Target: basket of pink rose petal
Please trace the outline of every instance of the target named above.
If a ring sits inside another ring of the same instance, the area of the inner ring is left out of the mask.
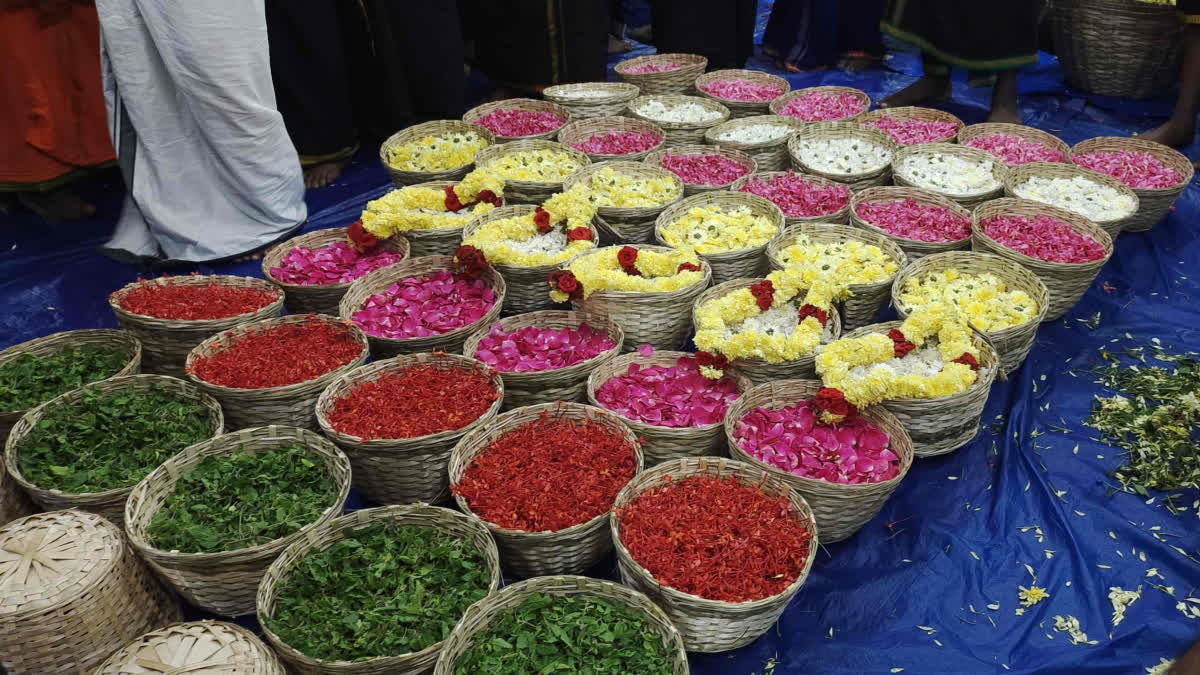
[[[337,315],[338,304],[353,281],[376,269],[397,263],[409,257],[409,241],[398,234],[381,242],[371,250],[361,251],[348,241],[346,228],[331,228],[314,231],[280,243],[266,252],[261,265],[264,277],[281,288],[285,294],[284,304],[290,313],[312,313]]]
[[[877,186],[856,193],[851,197],[850,224],[883,236],[891,240],[905,252],[911,262],[930,254],[969,248],[970,244],[971,226],[971,212],[950,199],[924,189],[895,186]]]
[[[1194,170],[1191,160],[1179,152],[1165,145],[1140,139],[1115,137],[1097,137],[1080,142],[1071,149],[1071,161],[1078,165],[1114,177],[1129,186],[1138,197],[1139,209],[1124,225],[1123,231],[1136,232],[1149,230],[1164,218],[1182,192],[1192,181]]]

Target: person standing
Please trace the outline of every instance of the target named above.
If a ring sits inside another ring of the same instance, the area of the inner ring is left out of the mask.
[[[1142,135],[1141,138],[1171,146],[1180,146],[1189,144],[1194,140],[1196,133],[1196,119],[1200,109],[1200,0],[1178,0],[1177,7],[1184,25],[1183,42],[1183,58],[1180,77],[1180,88],[1175,107],[1171,116],[1164,124]]]
[[[757,0],[655,0],[652,4],[652,22],[653,42],[659,53],[690,53],[707,57],[709,69],[742,68],[754,49],[754,32],[757,7]]]

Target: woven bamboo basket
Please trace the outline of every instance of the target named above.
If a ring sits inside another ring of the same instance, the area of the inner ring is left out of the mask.
[[[660,95],[640,96],[629,103],[624,114],[634,118],[654,123],[664,131],[665,137],[663,148],[669,148],[684,145],[703,144],[706,130],[730,120],[730,110],[713,99],[704,97],[666,94]],[[692,103],[716,114],[713,119],[701,122],[679,122],[656,119],[641,112],[644,106],[651,102],[658,102],[669,108]]]
[[[313,409],[317,399],[326,386],[342,374],[365,362],[369,354],[367,337],[356,324],[344,325],[340,319],[325,315],[290,315],[241,326],[211,337],[192,351],[188,359],[188,377],[195,386],[221,403],[228,428],[234,430],[274,424],[312,429],[317,427]],[[243,338],[263,333],[279,326],[311,322],[328,324],[345,329],[360,346],[359,355],[351,361],[312,379],[284,386],[244,389],[215,384],[205,381],[192,371],[199,359],[211,357],[230,348]]]
[[[380,145],[380,159],[395,187],[400,188],[411,185],[434,181],[446,181],[457,182],[474,168],[473,162],[454,169],[442,171],[421,172],[404,170],[393,167],[389,161],[390,154],[395,149],[428,136],[437,136],[472,132],[478,134],[490,145],[497,143],[495,135],[488,129],[459,120],[436,120],[408,127],[392,135]]]
[[[540,594],[562,597],[569,596],[587,596],[623,605],[644,615],[658,631],[662,645],[673,653],[673,665],[669,675],[686,675],[690,672],[682,638],[665,613],[643,594],[613,582],[580,576],[559,575],[533,578],[510,585],[471,606],[445,642],[432,675],[455,675],[457,662],[472,646],[474,637],[485,631],[496,617],[516,608],[531,595]]]
[[[683,217],[693,208],[719,209],[728,213],[740,207],[748,208],[753,216],[768,218],[775,231],[772,239],[761,245],[750,248],[718,253],[708,253],[701,256],[711,266],[713,283],[718,284],[734,279],[765,275],[768,267],[767,254],[768,245],[777,238],[783,229],[784,219],[780,208],[765,198],[750,193],[723,191],[715,191],[698,194],[671,205],[658,216],[655,226],[655,240],[664,246],[668,245],[662,231],[673,222]]]
[[[316,404],[316,414],[321,431],[348,456],[353,470],[355,488],[370,502],[380,504],[438,503],[449,497],[447,469],[452,449],[461,437],[471,430],[488,424],[498,413],[508,393],[500,376],[495,370],[476,360],[453,354],[421,353],[405,355],[369,364],[345,373],[327,387]],[[366,439],[339,431],[330,424],[328,417],[336,402],[361,384],[374,381],[386,375],[399,374],[412,366],[432,366],[442,369],[483,375],[488,379],[499,396],[479,418],[462,427],[419,437],[400,439]]]
[[[892,302],[901,318],[907,318],[909,309],[900,298],[905,284],[909,279],[951,268],[970,274],[992,274],[1002,281],[1010,290],[1022,290],[1039,305],[1035,318],[1022,324],[1001,330],[986,332],[986,336],[997,351],[1005,376],[1018,369],[1032,347],[1039,326],[1049,308],[1049,293],[1046,286],[1033,272],[1006,258],[989,253],[954,251],[925,257],[908,265],[898,273],[892,287]]]
[[[134,484],[101,492],[85,493],[70,493],[55,489],[42,488],[29,482],[21,473],[19,459],[21,441],[38,423],[47,411],[58,406],[79,403],[89,391],[105,393],[124,391],[143,393],[167,393],[175,397],[202,405],[208,410],[213,437],[224,433],[224,419],[221,407],[216,400],[186,381],[166,376],[144,374],[118,377],[95,383],[62,395],[28,412],[14,426],[5,446],[5,464],[8,473],[33,501],[46,510],[75,509],[99,514],[119,526],[123,523],[126,498],[134,488]],[[165,448],[177,452],[184,448]]]
[[[623,421],[640,438],[647,468],[669,460],[684,457],[713,456],[727,456],[725,439],[719,423],[690,427],[668,427],[653,425],[621,416]],[[672,367],[682,358],[692,357],[692,353],[673,351],[656,351],[647,357],[636,352],[625,354],[600,365],[592,371],[586,383],[588,401],[592,406],[603,407],[596,399],[596,391],[611,378],[627,374],[630,366],[635,364],[643,368],[653,366]],[[724,370],[724,376],[732,380],[741,394],[753,388],[753,383],[735,368],[729,367]]]
[[[892,178],[892,167],[899,148],[889,135],[877,129],[853,121],[849,122],[821,122],[808,124],[788,141],[786,149],[792,167],[802,172],[823,177],[850,186],[851,190],[856,192],[863,189],[889,184]],[[894,161],[873,170],[856,174],[836,174],[823,171],[807,165],[801,158],[801,148],[804,143],[839,138],[854,138],[886,148]]]
[[[1069,311],[1083,295],[1113,253],[1112,240],[1106,232],[1082,216],[1069,211],[1026,200],[1003,198],[981,205],[973,215],[972,242],[973,250],[997,255],[1017,263],[1034,273],[1045,285],[1049,294],[1049,302],[1043,321],[1054,321]],[[1085,263],[1056,263],[1034,258],[1002,245],[983,231],[982,223],[997,216],[1021,216],[1034,218],[1041,214],[1067,223],[1076,232],[1090,237],[1104,248],[1106,254],[1098,260]]]
[[[656,144],[649,149],[633,153],[621,154],[587,153],[591,162],[616,161],[641,161],[649,153],[662,147],[665,136],[663,130],[655,123],[631,117],[617,116],[611,116],[573,121],[562,128],[559,133],[559,142],[567,146],[583,151],[578,147],[594,136],[617,132],[650,133],[658,139]]]
[[[780,171],[789,167],[788,145],[790,140],[807,125],[795,118],[773,115],[762,115],[729,120],[719,125],[709,128],[705,133],[704,142],[710,145],[741,150],[755,159],[758,171]],[[721,135],[746,127],[760,124],[784,125],[792,130],[786,135],[769,141],[746,143],[733,140],[722,140]]]
[[[0,528],[12,521],[27,516],[37,511],[18,484],[11,478],[5,470],[0,470]]]
[[[1109,187],[1134,200],[1134,209],[1131,214],[1117,219],[1098,221],[1091,221],[1103,229],[1115,241],[1120,233],[1131,223],[1135,222],[1141,210],[1140,201],[1135,191],[1116,178],[1072,164],[1040,162],[1034,162],[1010,168],[1004,187],[1004,196],[1027,199],[1017,194],[1016,190],[1028,180],[1035,176],[1049,179],[1060,178],[1069,179],[1080,175],[1090,181]]]
[[[826,96],[835,96],[847,93],[852,95],[864,104],[861,112],[839,120],[826,120],[830,121],[846,121],[855,120],[870,108],[872,102],[869,96],[863,91],[850,87],[825,85],[804,88],[788,92],[772,101],[768,107],[771,114],[788,116],[782,111],[791,100],[814,93]],[[801,119],[802,123],[810,121]]]
[[[823,223],[846,224],[849,218],[850,208],[850,200],[848,195],[845,206],[832,213],[815,216],[789,216],[784,212],[784,227],[805,223]],[[740,178],[730,185],[729,190],[736,192],[750,192],[745,189],[751,179],[772,182],[779,177],[789,174],[797,174],[791,168],[784,171],[760,172],[749,174]],[[827,187],[843,184],[815,175],[803,175],[803,179],[810,184]]]
[[[789,227],[768,246],[767,254],[773,271],[786,268],[781,256],[782,251],[796,243],[799,238],[806,237],[813,243],[839,243],[851,240],[878,247],[897,264],[897,273],[908,264],[908,258],[902,249],[887,238],[866,230],[845,225],[822,223],[805,223]],[[894,273],[885,280],[870,284],[856,284],[849,286],[851,296],[838,304],[837,308],[843,330],[849,331],[872,322],[874,317],[890,298],[891,287],[896,274]]]
[[[706,57],[693,54],[669,53],[637,57],[620,62],[614,68],[616,75],[623,81],[637,86],[643,95],[682,94],[692,92],[695,79],[707,69],[708,62]],[[650,73],[629,73],[628,69],[650,64],[657,65],[679,65],[677,69]]]
[[[655,349],[672,350],[680,348],[686,340],[690,327],[691,304],[711,283],[711,267],[702,257],[700,261],[703,277],[699,283],[678,290],[660,293],[642,293],[627,291],[598,291],[581,300],[571,303],[575,310],[606,317],[620,326],[625,336],[623,349],[628,352],[646,343]],[[671,250],[665,247],[642,245],[638,249],[665,253]]]
[[[495,269],[489,267],[482,278],[495,294],[495,302],[491,309],[477,321],[457,329],[435,336],[398,339],[367,335],[372,359],[384,359],[399,355],[440,350],[448,352],[459,352],[466,338],[482,326],[490,325],[499,315],[504,302],[506,291],[504,279]],[[371,296],[382,293],[391,285],[409,277],[428,276],[440,270],[450,270],[452,266],[452,256],[428,256],[411,259],[370,273],[354,282],[339,305],[339,316],[348,320],[362,308]]]
[[[170,459],[142,480],[131,492],[125,505],[126,534],[136,550],[166,582],[192,604],[213,613],[231,617],[254,613],[255,591],[268,566],[291,542],[303,539],[318,526],[341,515],[350,488],[351,468],[348,458],[337,447],[316,433],[303,429],[281,426],[267,426],[232,432],[192,446]],[[319,517],[290,535],[257,546],[211,553],[195,553],[161,550],[150,541],[149,528],[153,518],[160,511],[182,477],[207,458],[229,456],[245,452],[256,453],[293,446],[301,446],[321,462],[336,490],[336,496]]]
[[[779,90],[776,99],[790,91],[791,85],[786,79],[766,72],[742,69],[726,69],[708,72],[697,77],[694,85],[699,95],[718,101],[729,109],[733,118],[738,118],[770,114],[770,101],[742,101],[727,99],[705,91],[704,87],[718,81],[746,81],[759,85],[775,86]]]
[[[291,543],[268,569],[257,592],[257,617],[266,638],[293,671],[305,674],[346,675],[420,675],[430,672],[447,641],[438,642],[420,651],[355,661],[329,661],[311,657],[290,646],[271,630],[270,621],[275,611],[280,588],[286,584],[295,567],[307,557],[324,551],[353,533],[388,522],[401,526],[433,529],[442,534],[466,540],[475,546],[485,558],[490,578],[489,593],[494,595],[502,579],[497,548],[486,527],[477,519],[445,508],[418,504],[358,510],[322,524],[308,535]]]
[[[775,410],[813,399],[823,384],[818,380],[786,380],[767,383],[754,388],[732,404],[725,420],[724,431],[732,458],[763,469],[782,480],[805,499],[811,507],[824,544],[845,540],[852,536],[875,516],[909,471],[914,459],[912,441],[898,419],[881,406],[870,406],[860,411],[859,415],[889,435],[891,449],[900,459],[899,473],[888,481],[847,485],[793,474],[759,460],[741,449],[735,438],[735,432],[740,421],[746,414],[760,407]]]
[[[978,360],[980,368],[976,382],[966,391],[944,397],[931,399],[895,399],[883,401],[880,405],[896,417],[912,441],[914,455],[919,458],[947,454],[969,443],[976,435],[991,386],[997,376],[1005,378],[1004,372],[999,371],[999,356],[990,341],[984,334],[974,331],[972,337],[980,356]],[[863,327],[844,336],[848,338],[857,338],[872,333],[886,334],[890,329],[900,329],[903,321],[892,321]]]
[[[1183,23],[1179,21],[1174,3],[1139,2],[1131,0],[1055,0],[1051,3],[1050,22],[1053,33],[1053,45],[1067,81],[1074,86],[1102,95],[1133,98],[1146,98],[1166,91],[1175,83],[1179,68],[1183,39]]]
[[[1128,151],[1149,153],[1162,164],[1176,171],[1181,178],[1180,182],[1169,188],[1131,188],[1138,198],[1139,208],[1124,226],[1122,231],[1137,232],[1149,230],[1166,217],[1169,211],[1182,192],[1192,182],[1195,172],[1192,161],[1176,150],[1165,145],[1140,139],[1117,137],[1097,137],[1080,142],[1071,148],[1071,157],[1092,153]]]
[[[235,668],[234,672],[250,675],[285,675],[284,667],[274,652],[250,631],[234,624],[220,621],[204,620],[175,624],[140,636],[113,654],[96,670],[94,675],[130,675],[146,673],[176,673],[183,672],[225,673],[224,667]]]
[[[483,149],[476,154],[476,162],[481,167],[485,167],[501,158],[515,153],[541,150],[562,152],[578,162],[581,170],[592,162],[585,153],[561,143],[542,139],[532,139],[502,144]],[[540,204],[555,194],[564,190],[564,181],[553,182],[506,179],[504,190],[506,203],[515,204]]]
[[[496,110],[509,111],[548,112],[559,118],[564,125],[571,121],[571,114],[568,109],[552,101],[523,98],[514,98],[484,103],[469,110],[463,115],[463,121],[482,128],[479,124],[478,120]],[[550,131],[538,134],[515,137],[506,136],[495,134],[495,142],[500,144],[518,140],[542,139],[551,141],[563,127],[560,126]]]
[[[117,350],[128,355],[128,362],[111,377],[139,374],[141,365],[142,349],[140,342],[130,332],[108,329],[87,329],[55,333],[15,345],[0,351],[0,366],[25,353],[41,358],[50,357],[62,351],[87,346],[102,347]],[[29,410],[0,411],[0,442],[4,441],[13,425]],[[0,490],[0,501],[4,498]],[[0,507],[0,515],[4,511]]]
[[[718,457],[689,457],[671,460],[639,474],[618,494],[610,521],[611,534],[617,552],[618,566],[623,583],[645,594],[664,610],[681,634],[687,651],[709,653],[728,651],[751,643],[773,626],[806,580],[818,548],[818,527],[810,507],[803,497],[778,476],[746,463]],[[785,497],[791,504],[790,516],[810,526],[811,536],[806,564],[802,572],[783,592],[760,600],[738,603],[710,600],[662,585],[644,568],[634,560],[620,539],[621,511],[645,491],[697,475],[719,478],[735,478],[741,483],[757,487],[771,497]]]
[[[640,91],[636,85],[620,82],[587,82],[581,83],[554,85],[543,90],[542,95],[548,100],[560,105],[569,111],[573,120],[620,115],[628,103],[640,95]],[[592,92],[605,92],[604,96],[586,95]]]
[[[564,183],[564,189],[568,190],[578,183],[588,184],[594,175],[605,168],[612,169],[615,173],[640,178],[645,180],[666,179],[676,185],[676,197],[669,202],[649,207],[633,207],[599,206],[595,220],[596,227],[602,236],[601,241],[605,244],[633,244],[648,243],[653,240],[655,220],[663,210],[684,197],[684,187],[682,181],[673,173],[660,167],[651,166],[638,162],[614,161],[590,165],[568,177]]]
[[[919,120],[927,122],[946,122],[956,125],[954,134],[936,142],[953,144],[959,142],[958,134],[965,126],[961,119],[950,113],[940,110],[930,108],[911,106],[902,106],[900,107],[879,109],[865,113],[854,120],[868,126],[872,126],[884,117],[888,117],[900,122],[912,120]],[[898,145],[904,146],[897,141]]]
[[[1062,153],[1065,162],[1070,162],[1070,148],[1064,141],[1053,135],[1039,129],[1021,124],[1001,123],[980,123],[965,127],[958,132],[958,143],[969,146],[969,141],[979,138],[1000,134],[1014,136],[1030,142],[1036,143]]]
[[[522,407],[559,401],[584,402],[588,400],[588,384],[590,374],[612,362],[621,352],[624,341],[624,333],[618,324],[604,316],[571,311],[545,310],[500,319],[497,325],[508,334],[529,326],[551,329],[578,329],[583,322],[599,332],[605,333],[615,344],[612,348],[584,361],[557,370],[519,372],[499,372],[504,384],[504,409],[509,410]],[[485,327],[465,341],[463,354],[473,359],[482,339],[488,335],[490,327]]]
[[[942,195],[968,209],[973,209],[980,204],[1003,195],[1007,169],[1005,164],[986,151],[971,147],[947,143],[928,143],[901,147],[894,156],[893,165],[893,180],[896,185],[924,189]],[[901,168],[908,157],[935,154],[958,157],[962,159],[980,164],[991,163],[992,175],[996,182],[996,187],[982,192],[964,193],[955,193],[919,184],[911,177],[904,174]]]
[[[748,378],[756,385],[774,380],[811,378],[815,376],[815,352],[793,361],[775,363],[760,359],[732,359],[729,364]],[[693,327],[697,326],[696,312],[703,304],[737,290],[745,289],[763,280],[760,278],[744,278],[728,281],[710,288],[698,297],[691,308]],[[836,307],[830,307],[828,314],[828,324],[826,328],[828,339],[822,338],[822,344],[837,340],[841,335],[842,328],[840,316]]]
[[[118,527],[98,515],[73,509],[29,516],[0,528],[0,570],[6,571],[0,595],[0,662],[8,675],[45,675],[51,673],[90,673],[114,651],[143,632],[160,628],[180,619],[180,610],[174,599],[156,581],[127,544]]]
[[[757,168],[757,163],[755,159],[746,153],[739,150],[708,145],[681,145],[673,147],[659,149],[648,154],[644,160],[647,165],[661,167],[663,159],[668,155],[675,156],[706,156],[719,155],[735,162],[741,163],[745,170],[745,175],[753,174]],[[726,190],[736,181],[720,184],[702,184],[683,182],[684,194],[687,197],[706,192]]]
[[[339,227],[314,231],[283,242],[273,247],[264,254],[261,267],[264,278],[278,286],[285,294],[284,305],[291,314],[310,313],[336,315],[340,300],[350,286],[350,282],[318,285],[301,285],[282,282],[272,275],[271,270],[279,267],[286,255],[296,248],[303,247],[315,249],[347,241],[347,228]],[[411,255],[409,242],[404,236],[397,235],[382,241],[379,249],[399,253],[407,260]]]
[[[273,284],[262,279],[223,275],[164,277],[146,281],[131,283],[109,295],[109,304],[121,327],[133,335],[142,344],[142,357],[141,368],[142,372],[180,377],[185,376],[185,363],[188,353],[196,346],[212,335],[242,324],[279,316],[283,307],[284,293]],[[120,306],[121,299],[129,292],[143,284],[160,285],[206,286],[210,283],[228,287],[251,288],[278,295],[276,300],[253,312],[221,319],[205,320],[171,320],[130,313]]]
[[[604,512],[585,522],[561,530],[533,532],[502,528],[476,515],[466,500],[456,494],[455,499],[459,509],[484,523],[496,541],[504,569],[521,578],[562,574],[582,573],[595,565],[613,548],[607,527],[608,511]],[[545,414],[551,419],[586,420],[591,424],[597,424],[619,433],[632,448],[636,462],[635,475],[642,470],[644,461],[639,441],[620,416],[604,409],[571,402],[555,402],[524,407],[499,415],[492,423],[469,431],[453,449],[449,469],[451,486],[458,484],[474,459],[505,433],[536,421]]]
[[[947,242],[926,242],[900,237],[862,219],[858,214],[858,206],[868,203],[900,201],[911,199],[923,205],[944,207],[969,222],[971,218],[971,212],[957,203],[939,194],[918,188],[894,186],[880,186],[866,189],[852,194],[850,214],[850,225],[881,236],[891,241],[904,251],[911,263],[927,255],[956,250],[965,250],[971,245],[969,236],[957,241]]]
[[[396,235],[406,240],[408,249],[402,262],[415,258],[440,255],[452,255],[460,244],[464,227],[470,220],[472,216],[470,209],[465,209],[457,213],[458,224],[450,227],[436,228],[420,228],[404,230],[402,235]],[[448,187],[456,185],[458,181],[434,181],[410,186],[433,189],[442,192]],[[340,290],[339,300],[349,288]],[[490,146],[482,152],[503,146]],[[336,304],[332,313],[337,314]]]

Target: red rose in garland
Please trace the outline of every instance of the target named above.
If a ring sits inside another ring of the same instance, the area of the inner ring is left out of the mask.
[[[549,275],[549,283],[552,289],[568,295],[571,300],[579,300],[582,296],[582,286],[572,272],[568,270],[556,270]]]
[[[825,387],[819,389],[814,399],[814,403],[818,409],[829,414],[846,417],[856,414],[857,410],[852,404],[845,400],[844,393],[837,389]]]
[[[897,358],[902,358],[912,351],[916,349],[916,347],[914,343],[907,341],[894,342],[894,356]]]
[[[798,321],[801,322],[807,317],[812,316],[816,318],[822,326],[827,325],[828,317],[827,312],[810,304],[805,304],[800,307],[798,315],[799,315]]]
[[[448,211],[455,212],[462,210],[463,206],[454,190],[454,186],[446,186],[444,190],[446,195],[444,203]]]
[[[697,351],[694,356],[699,367],[710,367],[719,370],[724,369],[728,364],[728,360],[726,356],[717,354],[715,355],[705,351]]]
[[[688,262],[684,262],[679,265],[676,272],[691,271],[701,271],[702,268],[698,265],[693,263]]]
[[[535,209],[534,220],[538,233],[543,234],[548,233],[551,229],[550,214],[540,206]]]
[[[477,201],[491,204],[497,207],[502,206],[503,202],[501,198],[496,195],[492,190],[485,189],[477,193],[475,197]]]
[[[894,342],[905,342],[906,338],[900,330],[896,329],[891,329],[886,335]]]
[[[592,241],[593,237],[592,232],[586,227],[577,227],[569,230],[568,233],[568,241]]]
[[[484,273],[487,267],[487,262],[484,254],[473,246],[465,245],[460,247],[455,251],[454,260],[454,266],[455,272],[471,278],[480,278]]]
[[[775,290],[773,284],[770,280],[764,280],[750,286],[749,290],[756,299],[756,303],[759,309],[764,312],[770,309],[772,303]]]
[[[640,276],[640,273],[635,266],[638,254],[637,249],[629,246],[624,246],[618,252],[618,262],[625,272],[632,276]]]
[[[973,370],[979,370],[979,365],[975,357],[969,353],[964,352],[961,356],[953,360],[953,362],[968,365]]]
[[[379,244],[379,239],[373,234],[365,230],[361,220],[357,220],[348,227],[348,238],[353,245],[359,250],[364,252],[374,248]]]

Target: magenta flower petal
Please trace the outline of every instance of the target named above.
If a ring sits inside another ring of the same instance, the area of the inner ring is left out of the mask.
[[[739,397],[736,385],[730,378],[711,380],[701,375],[694,358],[681,358],[672,366],[641,366],[631,363],[625,374],[610,378],[596,390],[596,399],[600,405],[633,420],[657,426],[676,428],[692,427],[723,422],[729,404]]]
[[[1175,187],[1181,183],[1183,179],[1177,171],[1161,163],[1152,153],[1145,152],[1118,151],[1120,152],[1099,152],[1073,155],[1072,160],[1075,164],[1116,178],[1132,188],[1139,189],[1158,189]]]
[[[367,299],[363,307],[350,318],[369,335],[386,338],[399,339],[437,335],[464,327],[482,318],[495,305],[495,294],[481,280],[455,276],[444,269],[426,277],[410,277]]]
[[[1010,166],[1015,166],[1031,162],[1067,162],[1064,154],[1058,150],[1033,141],[1015,135],[999,133],[990,135],[976,137],[964,142],[964,145],[984,150],[999,158],[1006,164]]]
[[[699,87],[703,91],[715,97],[728,100],[746,102],[769,102],[784,93],[778,85],[772,84],[762,84],[740,79],[731,79],[729,80],[715,80]]]
[[[1034,218],[1019,216],[998,216],[981,222],[983,232],[1001,244],[1025,255],[1050,262],[1071,263],[1085,263],[1104,258],[1105,249],[1089,236],[1075,231],[1068,223],[1042,214]]]
[[[866,104],[862,99],[850,92],[844,92],[836,94],[829,94],[817,91],[811,91],[794,98],[780,108],[778,114],[798,118],[806,122],[843,120],[857,115],[866,109]]]
[[[812,217],[833,214],[849,205],[850,198],[850,187],[840,184],[830,185],[822,184],[789,170],[784,174],[775,176],[766,180],[757,177],[751,178],[740,190],[764,197],[778,206],[786,217]]]
[[[891,234],[901,238],[927,242],[949,242],[960,241],[970,236],[971,226],[970,220],[957,215],[947,207],[922,204],[910,198],[902,200],[860,203],[856,209],[856,214],[862,220]]]

